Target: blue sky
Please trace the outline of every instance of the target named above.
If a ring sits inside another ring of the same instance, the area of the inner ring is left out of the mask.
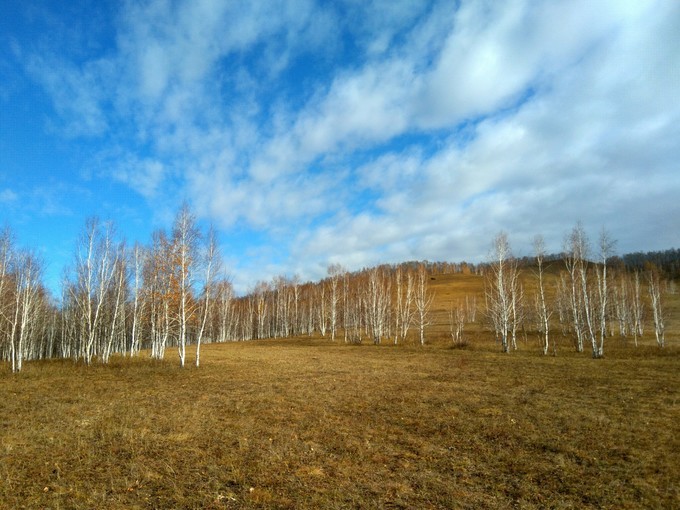
[[[47,282],[55,288],[63,268],[71,262],[77,238],[88,216],[112,219],[128,242],[148,242],[153,229],[168,228],[181,201],[188,200],[203,224],[214,222],[234,285],[243,293],[258,281],[282,274],[310,279],[322,277],[329,262],[354,270],[379,263],[417,259],[483,261],[493,236],[504,229],[518,255],[529,254],[532,237],[543,234],[551,251],[559,251],[564,234],[580,219],[594,238],[604,225],[617,240],[619,253],[680,246],[680,5],[677,1],[478,1],[320,0],[231,2],[214,0],[85,1],[71,2],[2,0],[0,20],[0,222],[11,225],[21,245],[37,249],[47,261]]]

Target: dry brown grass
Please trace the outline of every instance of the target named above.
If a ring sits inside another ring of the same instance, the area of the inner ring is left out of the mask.
[[[679,508],[680,504],[680,350],[673,345],[662,352],[654,348],[611,347],[605,360],[594,360],[568,352],[556,357],[541,357],[534,348],[503,355],[487,340],[478,340],[466,351],[437,346],[416,347],[330,345],[327,340],[300,339],[204,346],[203,367],[180,370],[174,361],[114,359],[109,366],[82,367],[64,361],[29,363],[21,374],[0,373],[0,477],[0,505],[4,508]]]
[[[203,346],[201,368],[180,369],[170,350],[166,361],[114,358],[108,366],[85,367],[68,361],[31,362],[21,374],[10,374],[7,366],[0,366],[0,508],[641,508],[680,508],[680,350],[677,321],[669,321],[668,348],[658,349],[649,333],[639,349],[616,338],[607,340],[604,360],[574,353],[569,341],[555,333],[560,348],[558,357],[541,357],[536,336],[521,337],[519,351],[503,355],[480,324],[466,327],[467,348],[453,349],[445,323],[429,328],[427,346],[348,346],[323,339],[298,339]],[[439,275],[431,282],[436,293],[435,320],[445,322],[451,302],[475,293],[482,302],[482,279],[473,275]],[[668,306],[675,318],[680,310],[680,296],[670,296]]]

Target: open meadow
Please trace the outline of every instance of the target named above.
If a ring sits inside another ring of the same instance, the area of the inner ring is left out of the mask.
[[[0,0],[0,510],[497,510],[680,510],[680,1],[268,0]]]
[[[604,360],[564,350],[556,357],[540,355],[537,348],[520,345],[520,350],[505,355],[481,332],[465,349],[453,349],[445,344],[414,346],[332,344],[326,339],[297,339],[204,345],[201,368],[178,368],[173,350],[161,361],[115,357],[108,364],[89,367],[64,360],[32,362],[19,374],[11,374],[5,365],[0,373],[0,508],[638,508],[680,508],[680,351],[675,343],[664,348],[610,345]]]

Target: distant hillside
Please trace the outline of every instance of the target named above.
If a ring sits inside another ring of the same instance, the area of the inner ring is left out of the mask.
[[[661,251],[638,252],[627,254],[621,258],[627,269],[634,270],[644,270],[651,266],[658,268],[667,278],[680,278],[680,249],[669,249]]]

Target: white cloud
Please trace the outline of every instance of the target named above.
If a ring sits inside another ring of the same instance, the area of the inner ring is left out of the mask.
[[[299,118],[294,128],[294,134],[299,142],[302,153],[312,156],[345,147],[350,148],[387,140],[403,132],[408,126],[408,105],[405,101],[416,84],[410,68],[397,62],[389,62],[384,65],[372,65],[363,70],[359,75],[342,77],[334,82],[328,95],[317,105],[312,105]]]
[[[52,99],[55,109],[63,122],[62,130],[63,134],[69,137],[87,136],[89,137],[102,135],[108,128],[107,118],[103,110],[106,82],[109,78],[110,67],[106,61],[95,61],[79,69],[56,55],[32,56],[26,64],[28,72],[41,84]]]
[[[227,229],[237,225],[271,235],[280,256],[274,264],[240,265],[245,274],[254,275],[266,265],[269,271],[322,270],[326,262],[340,262],[350,267],[415,258],[480,260],[493,234],[503,228],[522,243],[541,231],[556,251],[564,231],[579,218],[597,230],[603,223],[621,238],[620,249],[661,248],[678,243],[677,169],[680,110],[677,104],[680,57],[680,8],[675,1],[633,2],[546,1],[395,3],[349,1],[331,6],[310,1],[234,4],[212,1],[172,2],[127,3],[120,19],[114,53],[79,67],[58,59],[36,57],[28,64],[70,126],[81,124],[82,133],[101,134],[115,124],[124,126],[114,142],[126,145],[110,173],[154,203],[167,201],[169,181],[190,197],[200,213]],[[302,55],[319,59],[319,74],[297,70],[304,85],[283,78]],[[348,47],[360,54],[347,56]]]
[[[0,202],[7,205],[13,203],[17,201],[19,197],[15,192],[8,188],[0,191]]]
[[[252,179],[236,181],[209,171],[203,176],[205,183],[220,182],[222,187],[203,186],[216,214],[228,208],[232,221],[243,218],[259,228],[278,229],[296,218],[330,212],[330,220],[300,232],[286,249],[292,250],[291,261],[308,260],[318,272],[326,259],[356,268],[386,260],[457,258],[478,260],[486,254],[489,238],[500,229],[517,232],[516,238],[525,243],[541,230],[557,251],[566,228],[579,218],[594,227],[613,224],[617,235],[626,236],[626,229],[619,229],[621,210],[635,210],[638,199],[628,194],[642,167],[653,165],[662,180],[670,178],[673,150],[667,143],[678,129],[678,110],[670,108],[669,97],[677,88],[666,62],[677,61],[677,38],[666,29],[669,45],[655,39],[672,21],[659,21],[653,9],[624,13],[615,6],[605,6],[606,15],[593,22],[588,5],[569,3],[531,5],[519,2],[490,9],[477,3],[465,4],[455,15],[454,28],[435,56],[432,69],[418,65],[422,55],[407,52],[400,58],[391,55],[381,62],[372,60],[363,68],[337,75],[325,94],[319,94],[269,140],[257,142],[259,149],[249,167]],[[333,205],[333,186],[299,181],[309,164],[325,166],[331,153],[345,154],[388,141],[407,132],[419,132],[435,126],[452,126],[475,114],[489,117],[472,128],[472,141],[459,145],[456,130],[432,153],[408,150],[378,155],[371,164],[338,177],[338,187],[351,186],[356,193],[363,186],[377,193],[360,214]],[[648,197],[657,194],[668,211],[678,210],[653,180],[640,190]],[[534,95],[516,109],[494,116],[530,87],[536,87]],[[654,219],[654,208],[642,213]],[[650,143],[661,151],[649,151]],[[664,18],[674,20],[672,11]]]
[[[87,194],[83,190],[73,188],[64,183],[58,183],[52,182],[46,185],[42,185],[35,188],[31,191],[27,201],[27,209],[36,214],[42,217],[69,216],[73,215],[73,203],[65,198]]]
[[[168,172],[166,168],[162,162],[151,159],[145,159],[141,160],[131,157],[123,162],[119,163],[117,168],[112,172],[115,179],[128,185],[145,198],[152,199],[156,197],[163,184]]]
[[[677,151],[672,142],[679,138],[680,109],[670,95],[679,91],[674,74],[678,36],[667,29],[678,20],[676,7],[660,13],[652,8],[646,11],[608,19],[599,33],[591,35],[589,51],[579,47],[577,64],[569,52],[550,50],[555,55],[568,54],[563,66],[557,61],[545,64],[560,69],[540,91],[517,110],[478,123],[473,141],[458,148],[454,134],[441,149],[429,156],[412,152],[399,152],[381,156],[360,171],[366,184],[382,192],[374,210],[344,221],[335,221],[300,237],[295,254],[319,257],[331,253],[334,260],[356,267],[386,259],[447,258],[480,260],[485,254],[489,238],[501,228],[511,232],[520,245],[517,252],[527,252],[531,236],[542,231],[555,251],[560,249],[561,237],[578,218],[595,230],[605,224],[620,240],[621,250],[638,250],[642,238],[648,250],[677,244],[680,209],[676,200],[679,184],[676,165]],[[498,106],[494,93],[484,93],[483,86],[480,94],[487,109]],[[666,33],[667,39],[659,40],[657,35]]]

